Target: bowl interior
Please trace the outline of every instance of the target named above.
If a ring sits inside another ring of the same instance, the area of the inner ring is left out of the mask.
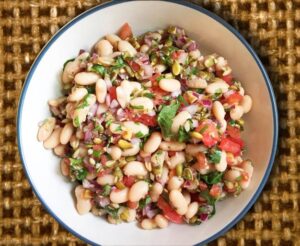
[[[111,4],[96,8],[83,15],[62,29],[47,46],[39,57],[29,75],[21,100],[18,119],[19,146],[25,168],[33,187],[45,206],[51,211],[52,215],[57,218],[69,229],[90,242],[106,245],[116,244],[137,245],[181,245],[194,244],[205,241],[220,232],[240,214],[246,211],[245,209],[257,191],[266,173],[270,162],[276,127],[274,123],[271,98],[263,75],[258,65],[249,51],[233,33],[211,17],[190,7],[175,3],[159,1],[132,1],[116,4]],[[238,197],[220,202],[217,206],[217,213],[211,220],[199,226],[175,225],[174,224],[163,230],[143,231],[134,224],[123,224],[116,226],[109,224],[104,220],[90,214],[83,216],[77,214],[71,192],[73,188],[61,175],[59,169],[59,160],[51,152],[44,149],[41,143],[37,142],[36,137],[39,122],[50,115],[46,100],[60,96],[59,78],[63,63],[68,59],[74,57],[80,49],[89,49],[99,38],[108,33],[115,33],[124,22],[130,23],[136,35],[146,31],[163,28],[169,25],[175,25],[183,27],[191,37],[198,41],[201,51],[205,53],[215,52],[227,58],[233,70],[234,75],[242,82],[247,93],[251,95],[254,102],[252,111],[245,117],[246,125],[245,137],[247,148],[247,156],[252,159],[255,167],[253,179],[249,189],[245,191]]]

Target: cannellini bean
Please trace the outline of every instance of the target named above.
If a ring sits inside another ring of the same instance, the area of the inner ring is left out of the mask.
[[[192,118],[191,114],[187,111],[182,111],[176,115],[173,120],[172,127],[171,125],[171,130],[173,133],[177,133],[181,125],[182,126],[187,120]]]
[[[194,215],[195,216],[199,208],[199,206],[198,202],[193,202],[189,204],[188,209],[185,215],[185,216],[187,219],[191,219]]]
[[[226,131],[227,125],[227,121],[225,119],[221,119],[223,120],[220,120],[219,124],[220,122],[220,130],[219,128],[220,133],[224,133]]]
[[[182,185],[184,182],[183,178],[175,176],[173,176],[173,177],[169,179],[168,184],[168,189],[169,191],[174,190],[179,190]]]
[[[181,86],[180,82],[178,80],[174,79],[161,79],[159,82],[159,87],[163,90],[167,92],[172,92],[180,90]]]
[[[155,229],[157,226],[154,220],[150,219],[143,219],[141,223],[141,225],[142,229],[149,230]]]
[[[119,86],[116,88],[116,92],[117,100],[123,109],[124,108],[125,108],[129,101],[129,97],[122,87]]]
[[[245,189],[249,187],[251,179],[253,174],[253,169],[254,171],[251,161],[247,160],[245,162],[244,160],[240,166],[248,175],[248,180],[243,180],[243,178],[240,182],[242,188]]]
[[[160,195],[163,191],[163,187],[160,183],[156,182],[152,185],[152,187],[150,193],[151,198],[152,202],[157,202]]]
[[[113,58],[110,56],[105,56],[103,57],[98,57],[97,60],[98,63],[104,66],[109,66],[113,64],[114,62],[114,58]]]
[[[132,186],[129,191],[128,197],[131,202],[137,202],[141,199],[145,197],[149,190],[149,184],[146,182],[141,180],[132,185]]]
[[[118,43],[118,50],[122,52],[129,52],[127,53],[131,56],[135,56],[137,52],[135,48],[127,41],[123,40],[120,40]]]
[[[183,215],[187,212],[188,206],[184,197],[180,191],[176,190],[172,190],[171,192],[170,190],[169,197],[170,201],[175,208],[176,208],[176,212],[181,215]]]
[[[107,150],[107,154],[108,152],[111,156],[113,160],[117,160],[121,158],[120,157],[122,156],[122,150],[117,146],[113,146]]]
[[[142,162],[136,161],[131,161],[130,163],[129,161],[123,169],[124,174],[128,176],[143,176],[147,175],[148,172],[147,171],[144,164]]]
[[[62,104],[62,103],[66,101],[67,98],[65,97],[58,97],[60,98],[52,99],[48,100],[48,105],[50,106],[57,107]]]
[[[65,147],[67,146],[60,144],[53,149],[55,154],[56,155],[60,157],[64,157],[65,155]]]
[[[123,121],[123,126],[128,129],[134,134],[136,134],[140,132],[141,133],[145,136],[146,135],[149,133],[149,129],[148,126],[145,125],[141,123],[132,121],[125,121],[124,123]]]
[[[96,83],[96,81],[101,77],[97,74],[92,72],[81,72],[76,74],[74,79],[76,84],[85,86],[86,85],[91,85]]]
[[[236,106],[232,109],[230,111],[230,117],[234,120],[238,120],[243,116],[244,110],[242,106],[236,105],[238,106]]]
[[[130,105],[133,107],[142,107],[141,110],[150,111],[152,110],[154,106],[153,102],[154,101],[149,98],[145,97],[137,97],[135,98],[130,101]]]
[[[140,150],[139,144],[132,144],[134,145],[130,148],[126,149],[122,151],[122,156],[133,156],[137,154]]]
[[[154,70],[159,73],[163,73],[167,68],[164,64],[158,64],[154,66]]]
[[[249,95],[245,95],[242,100],[240,104],[240,105],[243,109],[244,114],[245,113],[247,113],[251,110],[252,106],[252,100],[250,96]]]
[[[126,210],[128,211],[128,216],[126,220],[127,222],[131,222],[135,221],[136,215],[136,210],[134,209],[130,209]]]
[[[149,50],[149,46],[145,44],[143,44],[140,48],[140,52],[145,53]]]
[[[207,81],[205,79],[199,78],[192,78],[194,79],[187,80],[186,84],[187,84],[188,87],[193,88],[199,88],[203,89],[207,87]]]
[[[116,189],[111,191],[110,196],[110,200],[114,203],[118,204],[123,203],[128,201],[128,196],[129,190],[127,187],[121,190]]]
[[[162,171],[162,173],[160,177],[158,176],[156,177],[157,181],[163,185],[165,185],[165,183],[167,183],[169,178],[168,173],[169,175],[169,169],[167,167],[163,166]]]
[[[138,82],[133,81],[123,80],[120,85],[120,87],[122,87],[124,91],[128,94],[129,97],[133,91],[136,90],[140,90],[142,87],[140,83]]]
[[[181,151],[185,149],[186,145],[187,144],[173,141],[162,141],[160,145],[160,149],[167,151]]]
[[[108,111],[108,106],[105,104],[99,104],[97,110],[96,115],[102,115],[100,114],[104,113]]]
[[[102,79],[98,79],[96,83],[95,89],[97,101],[101,104],[105,102],[106,97],[107,93],[107,87],[106,82]]]
[[[243,87],[241,85],[239,88],[239,91],[238,91],[240,95],[244,96],[245,92]]]
[[[190,155],[193,156],[197,155],[200,152],[205,152],[207,151],[207,147],[203,145],[191,144],[187,144],[186,149],[185,147],[185,152]]]
[[[111,43],[107,40],[103,39],[96,43],[95,48],[96,53],[100,56],[103,57],[111,55],[113,52],[113,47]]]
[[[224,81],[220,79],[208,85],[205,90],[206,90],[207,93],[213,94],[217,92],[219,90],[221,90],[222,93],[224,93],[228,91],[229,85]]]
[[[68,97],[68,101],[73,102],[77,102],[83,99],[88,93],[87,89],[85,88],[74,88],[71,93]]]
[[[90,200],[91,199],[85,199],[83,196],[85,189],[81,186],[83,185],[80,185],[75,188],[75,194],[77,201],[76,207],[79,214],[82,215],[87,213],[91,210],[92,206]]]
[[[75,135],[77,139],[83,139],[84,137],[84,131],[83,133],[82,129],[78,128],[76,131]]]
[[[153,132],[149,138],[144,145],[144,151],[148,153],[153,153],[158,149],[160,144],[162,140],[162,136],[160,132]]]
[[[185,199],[187,204],[189,205],[191,202],[191,196],[189,192],[187,191],[185,191],[184,190],[183,195]]]
[[[103,186],[107,184],[109,185],[113,185],[115,183],[115,179],[114,175],[108,174],[101,176],[97,178],[97,182],[98,184]]]
[[[114,34],[109,34],[104,37],[112,44],[112,45],[116,50],[118,46],[118,42],[122,39],[120,37]]]
[[[70,144],[73,149],[77,149],[79,145],[79,139],[77,139],[75,135],[73,135],[70,140]]]
[[[225,151],[222,151],[221,154],[220,162],[216,164],[215,165],[216,170],[220,172],[222,172],[226,170],[227,166],[227,162],[226,158],[227,156]]]
[[[163,215],[159,214],[157,214],[154,219],[155,222],[159,228],[166,228],[168,225],[168,221]]]
[[[241,176],[241,172],[240,171],[235,169],[231,169],[231,170],[226,171],[224,175],[224,180],[225,180],[229,181],[234,182]]]
[[[215,101],[212,106],[212,111],[215,117],[218,121],[224,120],[225,114],[226,114],[223,106],[221,102],[217,101]]]
[[[170,158],[170,159],[167,164],[168,164],[169,168],[172,169],[177,168],[175,167],[179,164],[181,164],[185,162],[185,156],[184,152],[176,152],[176,154]]]
[[[199,50],[200,49],[195,49],[197,50],[190,51],[189,54],[193,59],[198,59],[201,55],[201,54]]]
[[[95,171],[91,172],[89,172],[86,177],[87,180],[94,180],[97,176],[97,172]]]
[[[68,163],[63,159],[61,159],[60,164],[60,168],[61,172],[63,175],[64,176],[69,176],[70,171],[70,167]]]
[[[63,129],[59,127],[55,129],[52,133],[49,138],[46,139],[43,143],[44,148],[48,149],[52,149],[59,145],[60,143],[60,135],[62,130]]]
[[[67,123],[63,128],[60,135],[60,143],[63,144],[67,144],[70,140],[73,134],[74,130],[73,124],[71,123]]]
[[[44,141],[50,137],[54,129],[56,123],[56,119],[54,117],[50,117],[45,120],[44,120],[42,124],[39,128],[37,137],[38,139],[38,141]]]

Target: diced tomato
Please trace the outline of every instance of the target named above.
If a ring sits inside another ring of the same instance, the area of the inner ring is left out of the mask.
[[[175,151],[168,151],[168,156],[171,157],[175,155],[176,155],[177,152]]]
[[[127,39],[127,38],[132,36],[132,30],[128,23],[125,23],[120,29],[118,33],[119,37],[124,40]]]
[[[135,182],[135,178],[132,176],[124,176],[123,179],[123,181],[122,181],[125,186],[127,187],[131,187]]]
[[[244,141],[240,138],[229,138],[229,139],[239,145],[240,145],[241,149],[244,147]]]
[[[236,127],[234,127],[229,124],[228,124],[226,129],[226,133],[231,137],[235,139],[240,139],[241,137],[240,129]]]
[[[207,189],[208,187],[206,183],[202,181],[199,181],[199,187],[200,191],[208,190]]]
[[[154,104],[157,105],[161,105],[165,103],[165,99],[163,97],[169,94],[168,92],[164,91],[158,86],[153,86],[151,89],[152,94],[153,92],[154,98]]]
[[[243,99],[243,96],[238,93],[239,92],[234,92],[234,93],[228,96],[224,101],[230,105],[237,104]]]
[[[108,169],[104,169],[106,170],[100,171],[97,175],[98,177],[102,177],[103,176],[111,173],[112,171],[112,169],[110,168]]]
[[[115,99],[117,99],[116,91],[116,87],[113,86],[109,88],[109,93],[111,101]]]
[[[100,158],[100,161],[102,165],[105,165],[108,160],[108,157],[104,154],[102,154]]]
[[[238,155],[239,154],[241,150],[241,146],[230,139],[228,138],[223,138],[220,143],[219,146],[219,148],[227,152],[229,152],[235,155]]]
[[[199,152],[196,157],[197,158],[197,162],[193,165],[193,169],[194,168],[198,171],[200,171],[207,168],[208,166],[207,158],[206,157],[204,153],[200,152]]]
[[[214,183],[210,189],[209,193],[212,197],[217,198],[221,195],[222,191],[222,189],[220,185],[215,184]]]
[[[99,144],[95,145],[93,145],[93,150],[98,151],[102,149],[103,149],[103,145]]]
[[[244,181],[248,181],[249,179],[249,174],[248,173],[244,171],[243,173],[242,171],[242,180]]]
[[[206,145],[207,147],[211,147],[213,146],[218,142],[219,138],[218,130],[217,129],[215,124],[211,122],[203,122],[203,123],[199,125],[196,129],[197,132],[201,133],[203,137],[202,140],[205,146]]]
[[[138,72],[140,69],[141,68],[139,64],[133,61],[130,61],[129,64],[133,71],[134,70],[136,72]]]
[[[181,224],[183,222],[182,217],[182,216],[177,213],[176,212],[164,199],[161,195],[158,200],[157,206],[162,210],[165,217],[172,222],[177,224]]]
[[[157,124],[156,116],[150,116],[147,114],[141,114],[143,115],[133,117],[132,121],[139,122],[145,125],[155,127]]]
[[[135,202],[127,201],[127,206],[132,209],[134,209],[138,208],[138,202]]]
[[[216,73],[217,76],[223,80],[229,85],[232,85],[233,84],[232,80],[233,78],[232,74],[230,74],[223,76],[223,71],[221,70],[217,70]]]

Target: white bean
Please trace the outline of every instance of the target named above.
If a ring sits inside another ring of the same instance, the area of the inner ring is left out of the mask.
[[[50,137],[54,129],[56,123],[56,119],[54,117],[50,117],[45,120],[44,120],[42,124],[39,128],[37,136],[39,142],[40,141],[44,141]]]
[[[189,204],[188,209],[185,215],[185,216],[187,219],[191,219],[194,215],[195,216],[198,211],[199,207],[199,206],[198,202],[193,202]]]
[[[242,106],[236,105],[238,106],[236,106],[232,109],[230,111],[230,117],[234,120],[238,120],[243,116],[244,110]]]
[[[191,144],[187,144],[186,149],[185,147],[185,152],[190,155],[193,156],[197,155],[200,152],[205,152],[207,151],[207,147],[203,145]]]
[[[169,191],[174,190],[179,190],[182,185],[184,182],[183,178],[175,176],[173,176],[173,177],[169,179],[168,184],[168,189]]]
[[[48,100],[48,105],[50,106],[57,107],[62,104],[62,103],[66,101],[67,98],[63,96],[64,97],[55,98],[57,99],[52,99]]]
[[[163,215],[159,214],[157,214],[154,219],[155,222],[159,228],[164,228],[168,227],[168,221]]]
[[[245,113],[247,113],[251,110],[252,106],[252,100],[250,96],[249,95],[245,95],[242,100],[240,104],[240,105],[243,109],[244,114]]]
[[[149,184],[146,182],[141,180],[132,185],[132,187],[130,188],[128,196],[130,201],[133,202],[138,202],[138,201],[146,196],[149,190]]]
[[[132,121],[125,121],[124,123],[123,121],[123,126],[128,129],[134,134],[141,133],[145,136],[146,135],[149,133],[149,129],[148,126],[145,125],[141,123]]]
[[[247,189],[249,187],[253,173],[254,168],[253,167],[251,162],[247,160],[243,162],[242,163],[240,166],[248,175],[248,180],[243,180],[243,178],[240,182],[241,186],[243,189]]]
[[[97,110],[96,115],[102,115],[100,114],[104,113],[108,111],[108,106],[105,104],[99,104]]]
[[[124,174],[128,176],[143,176],[147,175],[148,172],[147,171],[144,164],[142,162],[136,161],[132,161],[127,163],[123,170]]]
[[[110,56],[105,56],[103,57],[98,57],[97,60],[98,63],[104,66],[109,66],[113,64],[114,62],[114,58],[113,58]]]
[[[133,146],[131,148],[123,150],[122,152],[122,156],[133,156],[137,154],[138,154],[138,153],[140,150],[139,144],[133,144]]]
[[[214,94],[219,90],[221,90],[222,93],[224,93],[228,91],[229,85],[224,81],[220,79],[216,80],[218,81],[212,83],[207,86],[205,90],[206,90],[206,92],[210,94]]]
[[[95,89],[97,101],[101,104],[105,102],[106,97],[107,93],[107,86],[104,80],[102,79],[98,79],[96,83]]]
[[[172,169],[177,168],[175,167],[179,164],[181,164],[185,162],[185,156],[184,152],[176,152],[174,156],[171,157],[167,164],[168,164],[169,168]]]
[[[151,111],[153,108],[154,107],[153,100],[149,99],[151,98],[143,97],[137,97],[135,98],[130,101],[130,105],[133,107],[141,107],[141,110],[147,111]]]
[[[113,146],[111,147],[107,150],[107,154],[108,152],[111,156],[113,160],[117,160],[120,159],[121,155],[122,157],[122,150],[117,146]]]
[[[182,111],[176,115],[173,120],[172,127],[171,125],[171,130],[173,133],[177,133],[180,127],[180,126],[184,125],[184,124],[187,120],[192,118],[191,114],[187,111]]]
[[[156,151],[158,149],[160,144],[162,140],[162,136],[160,132],[153,132],[149,138],[144,145],[144,151],[148,153],[152,153]]]
[[[112,45],[116,50],[118,46],[118,42],[122,39],[120,37],[114,34],[109,34],[104,37],[112,44]]]
[[[87,89],[85,88],[74,88],[71,93],[68,97],[68,101],[73,102],[77,102],[83,99],[88,93]]]
[[[63,159],[61,159],[60,164],[60,168],[61,172],[63,175],[64,176],[69,176],[70,168],[68,163]]]
[[[50,136],[50,137],[47,138],[43,143],[44,148],[48,149],[52,149],[59,145],[60,143],[60,136],[62,128],[59,127],[55,129]]]
[[[64,157],[65,155],[65,147],[67,146],[60,144],[53,149],[53,150],[55,154],[56,155],[60,157]]]
[[[141,83],[133,81],[123,80],[120,85],[120,87],[122,87],[124,91],[128,94],[129,97],[133,91],[136,90],[140,90],[142,88]]]
[[[164,64],[158,64],[154,66],[154,70],[159,73],[163,73],[167,68]]]
[[[121,190],[116,189],[111,191],[110,196],[110,200],[114,203],[118,204],[123,203],[128,201],[128,194],[129,190],[127,187]]]
[[[149,230],[155,229],[157,226],[154,220],[150,219],[143,219],[141,223],[141,225],[142,229]]]
[[[187,144],[173,141],[162,141],[160,145],[160,149],[167,151],[181,151],[185,149],[186,145]]]
[[[73,124],[71,123],[67,123],[63,128],[60,135],[60,143],[63,144],[67,144],[70,140],[73,134],[74,130]]]
[[[136,210],[134,209],[130,209],[126,210],[128,211],[128,216],[126,220],[127,222],[131,222],[135,221],[136,215]]]
[[[200,49],[195,49],[197,50],[190,51],[189,54],[192,58],[196,60],[197,59],[201,56],[201,54],[199,50]]]
[[[160,195],[163,191],[163,187],[160,183],[156,182],[152,185],[152,187],[150,193],[151,198],[152,202],[157,202]]]
[[[79,139],[77,139],[75,135],[73,135],[70,140],[70,144],[73,149],[77,149],[79,145]]]
[[[224,180],[225,180],[229,181],[234,182],[239,178],[240,178],[241,174],[241,172],[237,170],[233,169],[226,171],[224,175]]]
[[[85,189],[81,186],[83,185],[78,185],[75,189],[75,194],[77,201],[76,207],[79,214],[82,215],[88,213],[91,209],[92,207],[90,199],[85,199],[83,196]]]
[[[134,56],[135,56],[137,52],[135,48],[127,41],[123,40],[120,40],[118,43],[118,50],[122,52],[128,52],[129,55],[133,57]]]
[[[120,219],[116,219],[110,215],[107,215],[107,221],[111,224],[117,224],[121,223],[121,220]]]
[[[216,170],[220,172],[222,172],[226,170],[227,166],[227,162],[226,158],[227,156],[225,151],[222,151],[221,154],[220,162],[216,164],[215,165]]]
[[[219,122],[220,124],[220,130],[219,128],[220,133],[224,133],[226,131],[227,125],[227,121],[224,119],[223,119]]]
[[[188,206],[184,197],[180,191],[176,190],[172,190],[171,192],[170,190],[169,197],[170,201],[175,208],[176,208],[176,212],[181,215],[183,215],[187,212]]]
[[[223,106],[221,102],[217,101],[215,101],[212,106],[212,111],[216,119],[220,122],[220,121],[224,120],[225,114],[226,114]]]
[[[87,180],[93,180],[97,177],[97,173],[94,169],[94,171],[88,173],[86,177]]]
[[[117,100],[123,109],[124,108],[125,108],[128,103],[130,98],[129,97],[129,96],[121,86],[119,86],[116,88],[116,92]]]
[[[157,181],[163,185],[164,186],[168,180],[169,178],[168,173],[169,175],[169,169],[167,167],[163,166],[162,171],[162,173],[160,177],[158,176],[156,177]]]
[[[107,40],[103,39],[96,43],[95,48],[95,50],[99,56],[103,57],[111,55],[113,52],[113,47],[111,43]]]
[[[186,83],[188,87],[193,88],[198,88],[203,89],[207,87],[207,81],[205,79],[199,78],[192,78],[194,79],[187,80],[187,82]]]
[[[81,72],[76,74],[74,79],[76,84],[81,85],[91,85],[96,83],[96,81],[101,77],[97,74],[92,72]]]
[[[145,53],[147,53],[148,49],[149,51],[149,46],[145,44],[143,44],[140,48],[140,52]]]
[[[161,79],[159,82],[159,87],[163,90],[167,92],[172,92],[180,90],[181,86],[180,82],[178,80],[174,79]]]
[[[106,175],[101,176],[97,178],[97,182],[98,184],[103,186],[107,184],[108,185],[113,185],[115,183],[115,179],[114,175],[110,174],[106,174]]]
[[[189,192],[187,191],[185,191],[184,190],[183,195],[185,199],[187,204],[189,205],[191,202],[191,196]]]

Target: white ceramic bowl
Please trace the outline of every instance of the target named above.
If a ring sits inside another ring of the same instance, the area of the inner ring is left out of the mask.
[[[274,158],[276,149],[278,132],[277,111],[274,96],[268,76],[259,59],[247,42],[242,38],[240,34],[224,21],[208,11],[197,6],[181,1],[172,2],[166,1],[113,1],[113,2],[95,7],[82,14],[63,27],[49,42],[44,48],[33,65],[26,80],[19,104],[18,117],[18,144],[25,171],[35,193],[50,214],[66,228],[75,235],[91,244],[112,245],[182,245],[203,244],[220,236],[240,220],[254,203],[266,182],[270,172]],[[169,25],[177,25],[186,29],[187,33],[198,42],[202,52],[215,52],[227,58],[234,72],[235,77],[242,81],[246,90],[252,97],[254,102],[252,111],[245,117],[246,123],[246,130],[244,136],[247,146],[247,156],[252,159],[255,167],[253,179],[249,189],[243,192],[239,197],[226,200],[218,203],[216,215],[207,222],[198,226],[178,225],[173,224],[164,230],[157,230],[147,231],[139,229],[134,223],[128,224],[124,223],[117,226],[109,224],[103,219],[90,214],[83,216],[78,215],[74,206],[74,200],[71,194],[72,185],[63,178],[59,170],[59,160],[51,152],[44,149],[41,143],[36,140],[38,123],[49,115],[47,100],[60,95],[59,76],[64,61],[78,53],[78,49],[89,49],[99,38],[108,33],[116,32],[124,22],[130,23],[135,34],[140,34],[146,31],[165,27]]]

